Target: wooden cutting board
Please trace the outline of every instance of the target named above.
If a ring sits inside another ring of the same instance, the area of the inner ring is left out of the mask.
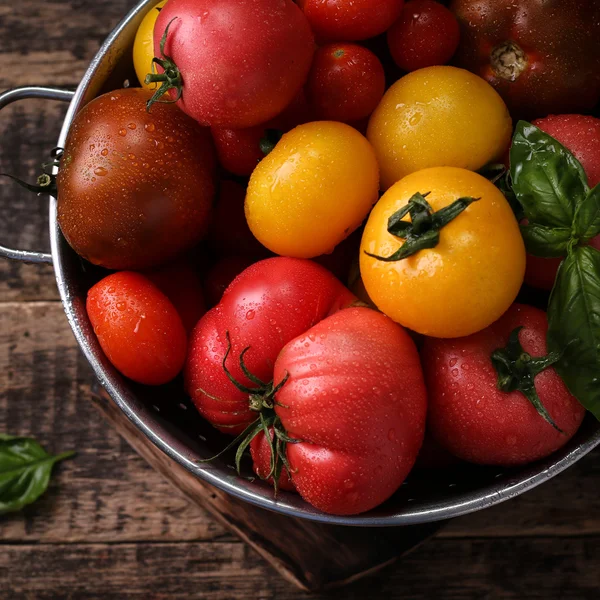
[[[261,509],[228,495],[196,477],[155,447],[125,416],[99,385],[92,396],[94,404],[107,420],[132,447],[152,466],[193,502],[207,511],[252,547],[286,579],[307,592],[342,586],[374,572],[392,563],[430,537],[442,526],[438,523],[408,527],[386,528],[360,528],[326,525],[281,515]]]

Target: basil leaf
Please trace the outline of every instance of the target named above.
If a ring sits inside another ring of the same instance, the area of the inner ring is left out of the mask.
[[[549,321],[548,344],[550,351],[562,353],[562,357],[555,367],[573,395],[591,412],[600,420],[600,251],[588,246],[580,246],[573,249],[560,267],[554,288],[551,295],[548,312]]]
[[[53,465],[57,462],[73,455],[73,451],[54,456],[47,453],[36,440],[28,438],[10,436],[6,434],[0,434],[0,514],[17,511],[38,499],[47,489]]]
[[[560,257],[566,255],[572,233],[570,228],[551,228],[535,224],[531,225],[521,225],[521,232],[528,252],[536,256],[545,257]]]
[[[574,234],[585,241],[588,241],[600,233],[600,183],[589,192],[584,201],[578,206],[574,222]]]
[[[510,153],[512,187],[530,223],[544,225],[551,227],[571,227],[577,205],[584,200],[589,190],[584,170],[578,160],[556,140],[530,123],[518,121]]]

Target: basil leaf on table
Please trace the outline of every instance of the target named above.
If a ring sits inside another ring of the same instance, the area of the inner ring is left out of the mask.
[[[600,233],[600,183],[589,192],[586,198],[577,208],[573,227],[575,235],[585,241],[588,241]]]
[[[585,199],[589,190],[585,173],[579,161],[565,148],[559,142],[530,123],[518,121],[510,153],[510,171],[513,191],[524,210],[525,216],[530,223],[548,226],[552,228],[557,227],[571,228],[577,205]]]
[[[68,452],[54,456],[47,453],[35,439],[0,434],[0,514],[17,511],[38,499],[47,489],[52,469],[55,463],[66,458],[73,456],[74,452]]]
[[[560,267],[555,285],[550,298],[548,313],[549,322],[548,345],[551,352],[562,353],[562,357],[555,367],[572,394],[593,414],[600,420],[600,251],[588,246],[578,246],[571,251]]]
[[[528,252],[536,256],[545,257],[560,257],[565,256],[572,236],[571,228],[552,228],[536,224],[521,225],[521,232]]]

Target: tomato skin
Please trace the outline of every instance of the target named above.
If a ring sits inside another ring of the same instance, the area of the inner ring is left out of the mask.
[[[380,310],[402,325],[418,333],[443,338],[465,336],[487,327],[501,316],[514,301],[522,285],[525,268],[525,250],[518,224],[508,203],[500,191],[484,177],[470,171],[449,167],[440,167],[420,171],[404,178],[384,194],[371,213],[363,234],[360,257],[360,271],[367,293]],[[479,198],[440,231],[440,243],[433,248],[422,250],[403,260],[388,263],[366,255],[392,256],[405,242],[387,231],[389,217],[405,206],[416,192],[429,193],[427,200],[435,212],[462,197]]]
[[[277,257],[255,263],[238,276],[226,291],[220,303],[201,319],[191,337],[185,372],[186,388],[198,410],[213,425],[226,433],[237,434],[257,418],[257,414],[249,409],[248,395],[239,391],[226,376],[222,364],[227,348],[226,332],[230,333],[232,347],[226,365],[236,379],[248,386],[255,387],[244,375],[239,364],[240,353],[246,348],[251,347],[244,357],[249,371],[266,383],[273,379],[273,366],[280,351],[286,343],[306,331],[319,321],[354,302],[355,298],[332,274],[311,261]]]
[[[270,472],[271,454],[271,450],[265,434],[261,432],[250,442],[250,451],[253,462],[253,467],[257,476],[273,485],[273,477],[267,478],[267,476]],[[279,489],[290,491],[295,491],[295,487],[285,467],[282,469],[278,484]],[[271,439],[273,439],[273,428],[269,429]]]
[[[542,418],[530,402],[519,392],[506,393],[496,389],[497,375],[490,358],[493,351],[506,346],[511,332],[518,327],[523,327],[519,337],[524,350],[533,356],[545,356],[547,352],[546,342],[547,320],[545,312],[530,306],[514,304],[503,317],[487,329],[469,337],[450,340],[426,339],[422,353],[422,357],[430,401],[429,426],[436,439],[457,457],[479,464],[508,466],[521,465],[546,457],[567,443],[580,427],[586,411],[569,392],[557,373],[551,368],[544,371],[536,377],[535,383],[539,398],[555,422],[566,434],[561,434]]]
[[[587,176],[590,188],[595,187],[600,181],[600,119],[591,116],[577,115],[552,115],[545,118],[534,121],[535,125],[556,139],[571,152],[581,163]],[[559,266],[562,261],[562,258],[545,258],[528,255],[525,282],[535,288],[550,291],[554,285]],[[600,250],[600,236],[596,236],[589,244]]]
[[[125,376],[139,383],[150,385],[162,385],[174,379],[183,368],[187,349],[187,336],[179,314],[167,297],[146,277],[138,273],[124,271],[107,276],[89,290],[86,305],[87,312],[101,347],[111,363]]]
[[[307,94],[318,119],[348,122],[358,121],[367,117],[373,112],[381,100],[385,91],[385,75],[383,67],[376,55],[366,48],[356,44],[344,43],[335,43],[321,47],[317,50],[307,84]]]
[[[143,88],[155,91],[158,87],[156,83],[145,84],[145,76],[153,72],[154,44],[154,27],[162,7],[166,4],[166,0],[162,0],[153,7],[147,13],[139,27],[134,41],[133,52],[133,59],[136,75],[141,86]]]
[[[263,123],[281,113],[303,86],[309,71],[315,47],[313,36],[307,20],[297,6],[290,0],[275,2],[271,0],[170,0],[159,15],[154,31],[154,48],[156,56],[160,56],[160,41],[169,23],[175,19],[169,30],[165,47],[165,55],[171,57],[180,71],[183,81],[183,94],[177,104],[184,112],[204,125],[232,128],[245,128]],[[177,92],[173,89],[170,93],[174,100],[177,96]]]
[[[456,64],[482,76],[498,91],[508,105],[513,117],[530,119],[554,113],[589,111],[600,99],[600,4],[595,0],[521,0],[517,2],[502,0],[453,0],[449,8],[457,15],[461,28],[461,41],[456,57]],[[514,61],[516,52],[524,58],[520,61]],[[505,62],[515,68],[503,68]],[[514,44],[519,47],[515,53]],[[507,48],[509,42],[513,48]]]
[[[253,263],[253,259],[243,256],[225,256],[215,263],[215,265],[209,270],[204,279],[204,285],[207,301],[210,307],[214,307],[221,301],[223,294],[236,277]]]
[[[321,511],[341,515],[357,514],[378,506],[397,490],[412,468],[423,440],[427,406],[427,396],[418,354],[411,338],[404,330],[382,314],[367,308],[349,308],[324,320],[285,346],[275,363],[274,382],[280,382],[289,374],[289,378],[278,394],[275,409],[290,437],[303,441],[286,446],[294,484],[303,498]]]
[[[402,8],[403,0],[354,0],[350,3],[346,0],[329,0],[325,3],[321,0],[299,0],[298,3],[304,12],[310,24],[318,39],[322,41],[354,41],[363,40],[374,37],[386,31],[398,17]]]
[[[367,136],[375,150],[381,170],[381,182],[383,191],[410,173],[429,167],[448,166],[477,170],[502,155],[508,146],[512,133],[512,121],[503,101],[490,85],[480,78],[467,71],[449,66],[436,66],[416,71],[403,77],[388,90],[370,119]]]
[[[335,247],[359,227],[378,197],[379,179],[378,165],[372,148],[364,136],[348,125],[331,121],[321,121],[301,125],[285,135],[270,154],[264,158],[252,174],[246,195],[245,212],[249,227],[258,240],[267,248],[277,254],[302,258],[311,258],[332,252]],[[345,199],[342,207],[340,198]]]
[[[111,92],[94,99],[77,114],[70,129],[57,178],[58,196],[57,204],[58,220],[65,238],[78,254],[93,263],[111,269],[144,269],[165,263],[197,243],[206,232],[215,191],[215,163],[214,152],[208,133],[173,105],[157,104],[150,115],[146,110],[146,102],[151,96],[151,91],[131,88]]]
[[[187,262],[182,260],[178,262],[169,264],[159,268],[143,273],[147,278],[163,292],[172,303],[176,309],[188,334],[190,334],[197,323],[206,312],[206,306],[203,289],[197,271]]]
[[[450,61],[458,46],[460,39],[460,30],[458,22],[452,12],[434,0],[412,0],[405,4],[399,19],[387,32],[388,45],[393,58],[399,67],[406,71],[411,71],[436,65],[442,65]]]

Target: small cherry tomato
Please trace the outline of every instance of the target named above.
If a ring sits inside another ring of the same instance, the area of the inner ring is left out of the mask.
[[[479,333],[458,339],[426,339],[423,347],[422,358],[429,395],[428,427],[435,438],[455,456],[477,464],[510,466],[524,464],[543,458],[565,445],[577,431],[585,415],[585,409],[569,392],[566,386],[551,365],[540,372],[531,359],[547,356],[546,338],[548,326],[546,313],[531,306],[514,304],[497,322]],[[536,408],[531,400],[519,389],[521,385],[530,398],[535,394],[552,425]],[[501,390],[502,380],[507,381],[508,391]],[[534,390],[528,385],[532,375],[534,379]]]
[[[156,90],[158,84],[154,83],[146,84],[145,79],[148,74],[153,72],[154,45],[153,35],[155,23],[160,13],[160,9],[165,5],[167,0],[162,0],[149,10],[139,26],[134,42],[133,51],[133,59],[135,71],[139,82],[143,88]]]
[[[360,258],[360,271],[367,293],[380,310],[397,322],[421,334],[444,338],[468,335],[486,327],[499,318],[513,302],[522,285],[525,267],[525,249],[517,221],[505,197],[490,181],[471,171],[448,166],[423,170],[406,177],[388,190],[372,211],[363,234]]]
[[[403,77],[389,89],[370,119],[367,136],[375,149],[381,170],[382,189],[386,189],[407,175],[424,168],[442,166],[450,166],[477,170],[502,155],[508,146],[512,132],[511,118],[502,99],[487,82],[467,71],[448,66],[435,66],[413,72]]]
[[[89,290],[86,305],[87,312],[101,347],[108,359],[122,374],[139,383],[150,385],[162,385],[174,379],[183,368],[187,350],[187,336],[179,314],[169,299],[146,277],[138,273],[124,271],[107,276]]]
[[[258,240],[266,247],[277,254],[300,258],[311,258],[332,252],[335,247],[359,227],[378,197],[379,180],[378,167],[373,150],[365,137],[348,125],[329,120],[301,125],[285,135],[273,150],[256,168],[251,177],[246,197],[245,210],[249,227]]]
[[[307,84],[307,94],[318,119],[351,122],[366,118],[373,112],[381,100],[385,91],[385,75],[382,64],[375,54],[360,45],[348,43],[337,43],[324,46],[317,50]]]
[[[434,0],[412,0],[404,5],[400,18],[388,31],[387,36],[390,51],[396,63],[405,71],[411,71],[436,65],[442,65],[450,61],[457,49],[460,39],[460,29],[457,19],[451,11]]]
[[[203,289],[197,272],[187,261],[180,261],[160,268],[145,272],[144,275],[162,291],[173,304],[179,315],[186,330],[189,334],[206,311]]]
[[[210,307],[217,305],[220,301],[225,291],[237,276],[253,263],[252,259],[242,256],[227,256],[222,258],[209,270],[204,279],[204,288],[207,301]]]
[[[403,0],[299,0],[298,3],[304,12],[315,34],[319,40],[337,41],[353,41],[362,40],[374,37],[386,31],[398,17],[402,8]]]

